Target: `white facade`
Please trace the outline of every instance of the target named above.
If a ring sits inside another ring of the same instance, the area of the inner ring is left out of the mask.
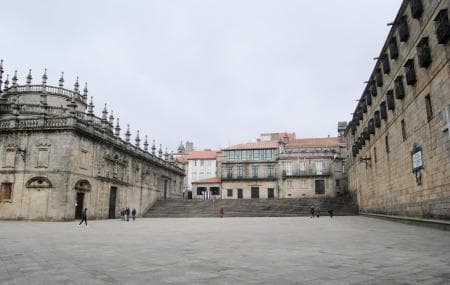
[[[216,159],[188,159],[188,169],[187,173],[188,181],[188,190],[192,192],[192,182],[210,178],[216,177]]]

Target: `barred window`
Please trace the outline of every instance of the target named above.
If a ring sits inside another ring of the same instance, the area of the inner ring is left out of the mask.
[[[438,41],[439,44],[446,44],[450,36],[450,25],[448,15],[448,9],[444,9],[439,12],[434,21],[435,21],[435,28]]]
[[[409,33],[409,29],[407,21],[407,16],[403,16],[399,19],[398,24],[398,30],[399,38],[401,42],[406,42],[409,38],[410,34]]]
[[[416,73],[414,65],[414,59],[409,59],[405,64],[404,66],[405,70],[405,75],[406,81],[408,85],[414,85],[417,81]]]
[[[417,48],[417,52],[419,64],[420,67],[426,68],[430,65],[432,61],[430,48],[428,42],[428,37],[425,37],[421,39],[421,40],[418,44],[416,50]]]

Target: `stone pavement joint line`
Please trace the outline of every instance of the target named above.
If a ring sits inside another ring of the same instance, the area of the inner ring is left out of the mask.
[[[358,216],[350,216],[330,218],[324,216],[319,219],[305,217],[265,218],[238,218],[140,219],[135,222],[123,222],[118,220],[88,221],[89,227],[77,227],[77,222],[42,222],[0,221],[0,284],[216,284],[450,284],[450,235],[444,231]]]

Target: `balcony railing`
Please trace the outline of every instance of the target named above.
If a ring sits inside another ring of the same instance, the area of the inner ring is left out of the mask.
[[[310,169],[300,170],[295,170],[289,171],[283,170],[282,173],[283,178],[292,177],[302,177],[321,176],[329,176],[330,174],[330,170],[326,168],[321,170],[320,171],[314,168],[308,168]]]
[[[277,179],[275,175],[260,175],[256,176],[250,175],[245,175],[241,176],[231,175],[224,174],[223,176],[222,174],[222,180],[225,181],[249,181],[249,180],[253,181],[257,180],[262,181],[260,180],[272,181]]]

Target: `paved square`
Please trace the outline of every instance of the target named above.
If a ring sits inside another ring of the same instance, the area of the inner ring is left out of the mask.
[[[450,233],[445,231],[356,216],[313,219],[304,217],[286,218],[248,218],[142,219],[129,223],[116,220],[89,221],[89,228],[77,228],[76,222],[0,222],[0,284],[320,284],[450,284]]]

